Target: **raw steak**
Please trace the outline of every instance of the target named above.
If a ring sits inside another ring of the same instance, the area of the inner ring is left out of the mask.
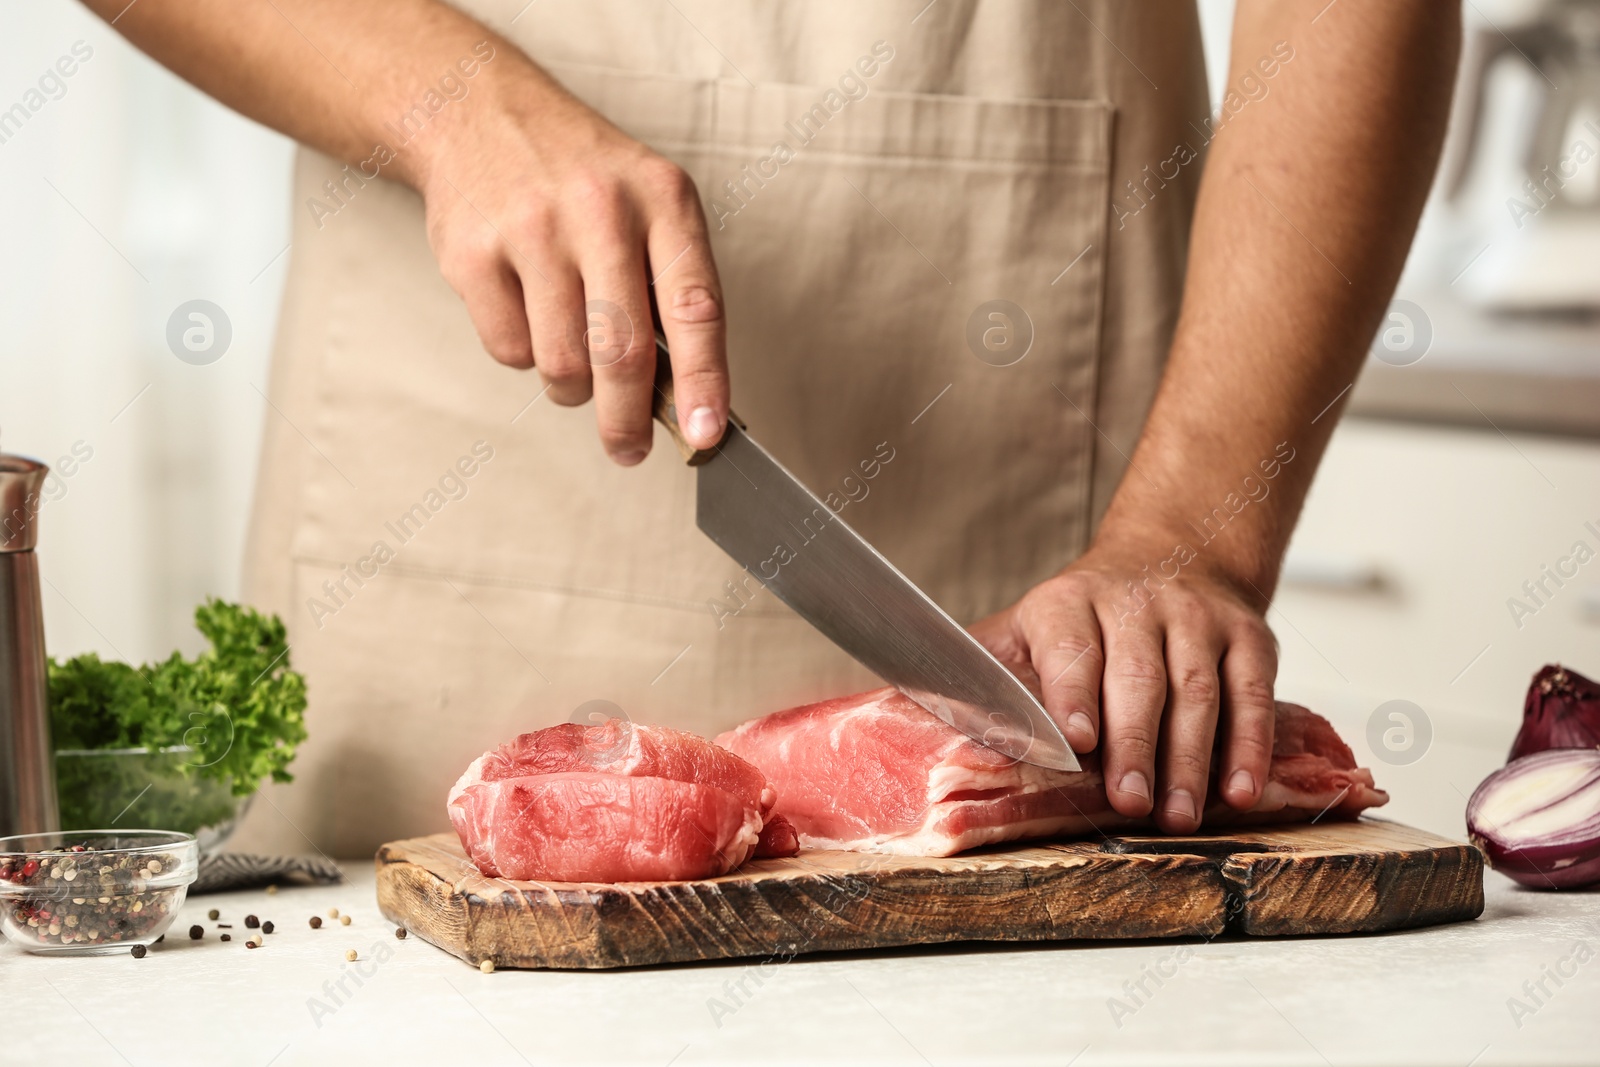
[[[1108,804],[1096,754],[1079,758],[1084,770],[1073,774],[1016,762],[967,738],[890,687],[775,713],[743,724],[715,740],[763,770],[777,791],[777,810],[793,824],[804,847],[943,857],[993,842],[1129,828],[1150,823],[1117,814]],[[1273,760],[1261,800],[1251,812],[1237,812],[1217,802],[1204,813],[1204,824],[1308,820],[1323,814],[1349,818],[1388,799],[1326,720],[1298,705],[1278,702]]]
[[[609,882],[695,879],[723,874],[745,862],[760,847],[762,854],[789,855],[799,847],[794,830],[783,818],[769,818],[776,796],[760,771],[739,757],[691,733],[613,719],[596,726],[565,724],[519,736],[476,759],[450,791],[448,811],[467,854],[485,875],[518,879]]]

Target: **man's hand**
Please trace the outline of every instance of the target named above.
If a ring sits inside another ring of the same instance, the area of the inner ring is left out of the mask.
[[[539,368],[556,403],[575,405],[595,397],[601,442],[617,463],[638,463],[650,449],[655,355],[652,298],[673,354],[674,387],[681,429],[690,443],[707,448],[721,438],[729,406],[722,295],[694,183],[680,168],[627,136],[556,83],[515,46],[441,0],[257,0],[85,0],[85,4],[159,61],[230,107],[336,157],[365,167],[380,143],[394,148],[381,173],[416,187],[425,199],[430,242],[445,277],[462,297],[486,349],[503,364]],[[472,77],[469,90],[411,140],[396,146],[389,128],[465,58],[491,56]]]
[[[1253,598],[1247,600],[1222,576],[1205,571],[1200,560],[1178,570],[1175,578],[1152,577],[1173,552],[1171,543],[1141,553],[1123,541],[1116,550],[1095,547],[1056,576],[1031,589],[1018,603],[977,623],[971,630],[999,659],[1042,694],[1044,705],[1077,753],[1091,752],[1104,736],[1102,767],[1110,802],[1119,813],[1136,818],[1154,812],[1158,827],[1169,833],[1193,832],[1206,805],[1213,745],[1220,724],[1224,741],[1218,778],[1223,798],[1231,807],[1246,810],[1259,799],[1269,765],[1273,740],[1276,645]]]
[[[651,448],[655,360],[652,294],[673,356],[674,382],[681,427],[693,445],[711,448],[721,437],[729,406],[722,295],[695,184],[681,168],[626,135],[526,62],[513,85],[498,90],[433,143],[414,177],[425,198],[429,237],[445,277],[463,298],[487,351],[502,363],[521,368],[537,367],[556,403],[578,406],[594,396],[600,438],[609,455],[624,466],[640,462]]]

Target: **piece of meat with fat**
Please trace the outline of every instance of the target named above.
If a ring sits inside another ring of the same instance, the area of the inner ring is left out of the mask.
[[[761,831],[761,815],[733,794],[712,785],[663,778],[587,773],[520,776],[468,787],[451,812],[470,813],[469,830],[456,826],[470,855],[483,874],[508,878],[576,882],[684,880],[722,875],[751,856]]]
[[[753,854],[790,855],[799,847],[792,826],[772,814],[776,794],[758,769],[727,750],[688,732],[612,719],[592,727],[569,723],[521,735],[475,759],[449,794],[448,811],[465,850],[482,872],[496,878],[599,882],[677,880],[716,876],[736,868]]]
[[[1109,806],[1096,754],[1080,757],[1081,772],[1056,771],[1013,760],[961,734],[894,689],[888,688],[782,711],[745,723],[715,740],[760,768],[777,791],[777,810],[794,825],[801,846],[922,856],[947,856],[990,843],[1152,826],[1150,820],[1124,817]],[[1272,767],[1260,801],[1249,813],[1214,803],[1204,812],[1204,826],[1306,820],[1321,816],[1348,818],[1388,801],[1327,721],[1299,705],[1278,702]]]

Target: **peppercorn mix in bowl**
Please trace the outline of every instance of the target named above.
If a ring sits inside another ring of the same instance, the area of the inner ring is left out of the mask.
[[[7,938],[28,952],[43,954],[94,955],[127,950],[132,945],[150,945],[169,929],[197,873],[199,853],[195,837],[188,834],[151,830],[44,832],[0,838],[0,926]]]

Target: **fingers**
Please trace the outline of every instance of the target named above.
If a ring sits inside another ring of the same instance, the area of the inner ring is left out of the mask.
[[[1205,802],[1220,701],[1218,662],[1221,655],[1221,642],[1207,627],[1177,621],[1169,627],[1166,642],[1169,688],[1167,709],[1161,732],[1158,780],[1162,789],[1155,816],[1158,827],[1166,833],[1190,833],[1199,826]]]
[[[722,291],[712,255],[704,217],[691,181],[676,167],[658,177],[666,206],[660,220],[649,232],[649,253],[657,307],[672,359],[674,392],[680,427],[686,438],[698,448],[710,448],[720,441],[730,408]]]
[[[969,632],[1035,695],[1041,694],[1040,680],[1033,665],[1026,635],[1018,621],[1019,609],[1017,605],[982,619],[968,627]]]
[[[1213,787],[1235,809],[1249,809],[1259,801],[1269,774],[1275,718],[1273,688],[1277,662],[1275,640],[1260,615],[1226,589],[1208,581],[1167,588],[1149,611],[1123,611],[1119,586],[1128,584],[1096,567],[1070,570],[1036,587],[1016,605],[973,626],[973,633],[1007,666],[1036,685],[1047,711],[1061,726],[1075,752],[1099,750],[1108,800],[1117,813],[1132,818],[1151,816],[1163,833],[1191,833],[1200,827]]]
[[[1275,717],[1274,686],[1277,667],[1277,650],[1271,633],[1264,623],[1253,620],[1236,631],[1221,662],[1222,704],[1225,715],[1225,741],[1219,775],[1223,800],[1237,810],[1248,810],[1259,800],[1267,779],[1274,740]]]
[[[466,253],[448,260],[441,258],[441,268],[446,278],[461,296],[486,351],[500,363],[521,369],[535,366],[522,284],[516,271],[496,253]]]
[[[1121,627],[1103,625],[1106,662],[1101,686],[1104,745],[1103,769],[1109,802],[1117,812],[1130,817],[1142,817],[1150,813],[1153,807],[1154,758],[1162,713],[1166,700],[1167,680],[1160,634],[1152,628],[1140,625]]]
[[[587,402],[593,393],[588,356],[584,348],[584,283],[576,267],[569,264],[552,265],[537,273],[530,267],[524,270],[525,315],[530,328],[534,362],[553,402],[565,406],[575,406]]]
[[[654,387],[655,345],[646,289],[645,263],[642,246],[596,270],[586,271],[587,315],[586,347],[593,376],[597,426],[602,445],[613,460],[624,466],[634,466],[648,455],[652,441],[652,406]],[[616,295],[596,298],[597,293]]]
[[[1088,597],[1064,585],[1061,594],[1026,612],[1023,621],[1034,670],[1038,673],[1044,706],[1075,752],[1086,753],[1095,749],[1099,734],[1100,706],[1099,695],[1104,661],[1100,629]]]

